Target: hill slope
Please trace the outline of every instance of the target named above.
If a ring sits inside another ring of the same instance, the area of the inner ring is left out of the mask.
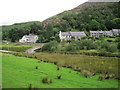
[[[15,41],[17,40],[21,38],[23,35],[31,33],[39,35],[40,38],[39,38],[38,42],[46,42],[51,40],[52,39],[50,38],[54,36],[55,40],[58,40],[58,34],[60,30],[63,31],[82,31],[99,30],[110,30],[113,28],[120,28],[120,9],[120,3],[100,2],[86,2],[71,10],[67,11],[65,11],[59,14],[54,16],[47,19],[41,23],[42,22],[34,22],[31,24],[20,24],[7,26],[3,26],[3,39],[10,39],[11,41]],[[11,35],[14,33],[18,33],[19,30],[21,30],[24,32],[21,34],[16,36],[15,34],[13,38]],[[14,37],[18,37],[16,39],[16,40],[14,40]],[[8,32],[6,31],[9,31],[14,32],[12,33]],[[13,29],[15,30],[10,30]],[[20,27],[22,28],[19,28]]]
[[[63,30],[68,31],[74,29],[78,30],[82,30],[84,28],[88,30],[86,31],[93,30],[107,30],[107,29],[109,30],[113,28],[120,28],[120,24],[118,24],[119,20],[120,20],[119,16],[119,12],[120,4],[116,3],[104,2],[88,2],[84,3],[73,9],[68,11],[66,11],[50,18],[44,21],[44,25],[47,25],[52,24],[53,26],[58,28],[58,26],[60,30],[65,31]],[[60,28],[60,24],[62,27],[64,28]]]

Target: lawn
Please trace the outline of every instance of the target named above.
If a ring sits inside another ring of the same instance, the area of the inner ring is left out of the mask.
[[[98,79],[98,75],[93,76],[88,78],[86,78],[83,76],[81,76],[80,72],[74,71],[73,70],[68,68],[60,67],[60,70],[57,70],[57,66],[51,63],[43,62],[39,62],[39,64],[37,59],[22,57],[15,56],[8,54],[3,54],[3,58],[2,60],[3,64],[2,70],[3,68],[3,76],[2,78],[3,88],[28,88],[29,84],[33,85],[32,86],[32,87],[45,88],[117,88],[118,86],[118,81],[114,79],[111,79],[99,81]],[[47,77],[52,80],[52,83],[42,83],[42,79],[44,78]],[[56,79],[57,75],[61,75],[63,77],[60,79]],[[36,68],[37,65],[38,67],[38,69],[34,69]]]

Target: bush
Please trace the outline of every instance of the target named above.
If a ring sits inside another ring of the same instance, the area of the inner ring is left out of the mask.
[[[82,40],[81,42],[83,46],[83,47],[87,47],[83,49],[85,49],[89,50],[92,49],[96,49],[97,48],[97,44],[91,40]]]
[[[116,44],[113,44],[109,45],[106,49],[106,51],[111,52],[117,52],[117,45]]]
[[[61,79],[61,75],[57,75],[57,79]]]
[[[52,41],[46,44],[42,47],[42,51],[49,51],[52,52],[50,51],[54,52],[56,50],[57,50],[58,43],[56,42],[58,41]]]
[[[117,42],[120,42],[120,37],[118,37],[114,40]]]
[[[47,77],[46,77],[42,79],[42,83],[52,83],[52,80]]]
[[[93,76],[93,72],[92,74],[91,72],[86,70],[82,70],[81,73],[82,76],[89,77]]]
[[[99,43],[100,45],[100,49],[103,49],[108,52],[113,52],[111,53],[116,52],[117,52],[117,44],[116,43],[112,43],[105,41],[103,41]]]
[[[65,47],[65,51],[76,51],[76,45],[74,44],[70,44]]]
[[[106,41],[102,41],[98,44],[100,44],[101,49],[107,49],[110,44],[111,43],[109,43]]]

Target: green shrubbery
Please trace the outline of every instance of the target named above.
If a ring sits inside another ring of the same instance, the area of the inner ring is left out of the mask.
[[[120,51],[120,41],[117,46],[117,47]]]
[[[110,43],[106,41],[101,41],[100,47],[102,47],[99,49],[103,49],[108,52],[117,52],[117,44],[113,43]]]
[[[85,40],[72,40],[71,42],[63,41],[61,43],[55,42],[57,41],[52,41],[48,43],[43,46],[42,51],[52,52],[56,52],[71,53],[79,53],[79,51],[83,50],[87,50],[87,51],[91,50],[95,50],[95,52],[82,52],[82,54],[90,55],[94,55],[107,56],[114,56],[113,54],[118,52],[119,47],[120,49],[119,45],[120,47],[119,43],[115,43],[109,42],[105,40],[98,40],[96,41],[88,39],[83,39]],[[117,55],[119,54],[115,55],[115,56],[119,56]]]
[[[46,44],[42,47],[42,51],[55,52],[53,51],[57,50],[58,43],[56,42],[58,41],[52,41]]]

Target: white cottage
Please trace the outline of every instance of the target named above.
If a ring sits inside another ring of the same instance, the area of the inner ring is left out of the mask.
[[[38,36],[36,35],[25,35],[22,37],[23,38],[18,41],[22,43],[29,42],[34,43],[38,40]]]
[[[59,36],[61,41],[64,40],[71,40],[72,36],[73,37],[76,39],[74,40],[81,39],[81,37],[85,37],[87,35],[83,32],[61,32],[60,30]]]
[[[120,29],[112,29],[113,35],[116,36],[120,36]]]

